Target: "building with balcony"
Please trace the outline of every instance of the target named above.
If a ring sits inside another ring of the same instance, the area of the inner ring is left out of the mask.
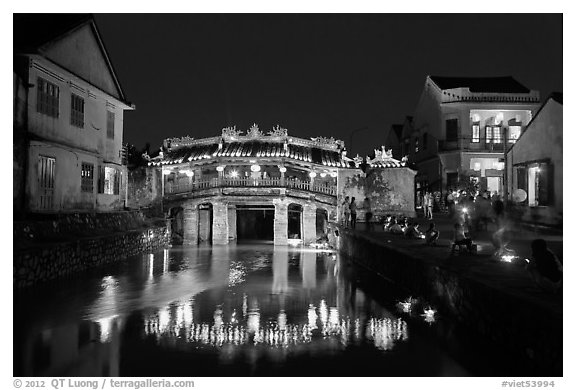
[[[13,81],[14,123],[14,211],[19,212],[104,211],[120,209],[124,206],[126,182],[126,168],[122,161],[123,119],[124,111],[135,109],[127,101],[93,18],[89,15],[27,14],[14,16],[14,58]]]
[[[390,151],[376,150],[374,158],[347,157],[344,142],[331,138],[319,137],[306,139],[289,136],[287,130],[277,126],[265,135],[255,123],[245,135],[234,127],[224,128],[221,136],[194,140],[189,137],[168,139],[164,141],[163,151],[149,162],[149,171],[160,171],[162,208],[172,219],[173,234],[181,237],[184,245],[196,245],[200,243],[226,244],[232,241],[251,240],[268,240],[279,246],[294,243],[310,244],[327,235],[329,222],[337,222],[342,214],[339,207],[344,196],[355,196],[359,211],[359,219],[363,218],[362,203],[365,197],[371,197],[374,215],[394,212],[413,215],[413,189],[415,172],[404,163],[393,158]]]
[[[515,144],[512,145],[507,154],[507,170],[509,194],[514,203],[520,206],[521,218],[526,222],[558,226],[562,225],[563,217],[563,99],[561,93],[553,93],[544,103]]]
[[[468,78],[427,76],[423,90],[415,110],[412,123],[406,123],[402,141],[410,161],[418,166],[416,181],[417,199],[425,190],[445,193],[446,189],[466,188],[472,182],[478,185],[479,189],[501,194],[503,190],[504,168],[504,151],[517,141],[541,104],[538,91],[530,90],[511,77],[498,77]]]

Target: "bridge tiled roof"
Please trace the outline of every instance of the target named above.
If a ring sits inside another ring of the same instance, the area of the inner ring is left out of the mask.
[[[152,160],[150,165],[165,165],[178,164],[220,157],[243,158],[272,158],[276,157],[280,158],[291,159],[325,166],[342,168],[355,167],[354,161],[347,159],[343,159],[339,150],[328,150],[324,148],[311,146],[301,145],[279,142],[268,142],[258,140],[243,142],[222,142],[221,149],[218,142],[193,144],[188,146],[182,146],[165,152],[162,157]]]

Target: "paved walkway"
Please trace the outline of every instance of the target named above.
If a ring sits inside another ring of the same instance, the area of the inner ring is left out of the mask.
[[[488,227],[488,231],[477,232],[473,235],[474,241],[478,246],[478,253],[473,255],[466,253],[451,255],[452,232],[454,223],[446,214],[434,216],[433,221],[440,232],[440,236],[437,247],[425,246],[423,240],[411,239],[385,232],[381,225],[375,225],[371,231],[367,232],[365,225],[361,223],[357,224],[356,233],[369,238],[371,241],[394,247],[400,251],[421,259],[427,263],[445,266],[460,274],[464,277],[468,277],[497,289],[530,301],[548,311],[550,310],[556,315],[562,316],[562,293],[554,295],[541,291],[534,283],[522,265],[497,261],[492,256],[494,249],[490,239],[496,227],[492,224]],[[542,238],[546,240],[550,249],[562,260],[562,234],[541,234],[516,227],[513,232],[513,239],[509,246],[522,258],[529,258],[531,253],[530,244],[534,238]],[[431,221],[420,217],[416,219],[420,225],[419,230],[425,231]]]

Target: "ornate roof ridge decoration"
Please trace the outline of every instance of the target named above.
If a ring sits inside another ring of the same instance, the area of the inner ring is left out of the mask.
[[[338,140],[333,137],[327,138],[328,137],[318,136],[320,137],[310,138],[316,145],[323,148],[327,148],[332,150],[336,150],[343,149],[344,147],[344,143],[342,140]]]
[[[241,136],[242,136],[242,131],[240,130],[236,130],[236,125],[232,126],[226,127],[222,129],[222,138],[226,141],[235,140]]]
[[[283,139],[287,137],[288,136],[287,131],[287,129],[285,128],[280,127],[280,125],[275,125],[277,126],[273,126],[272,130],[267,133],[268,135],[269,136],[275,138],[281,138]]]
[[[168,138],[164,140],[163,144],[165,149],[168,151],[174,150],[183,147],[198,145],[218,143],[221,137],[214,137],[195,139],[188,136],[178,138]]]
[[[372,160],[369,156],[366,157],[366,161],[368,165],[372,166],[392,167],[405,166],[407,162],[403,160],[401,161],[393,158],[392,149],[386,150],[385,146],[381,146],[381,149],[374,149],[375,156]]]
[[[263,137],[264,136],[262,132],[259,129],[259,127],[255,122],[249,129],[246,136],[249,138],[254,139],[258,139]]]
[[[364,161],[364,159],[357,154],[356,157],[352,158],[347,157],[347,152],[344,148],[341,153],[341,159],[348,164],[351,162],[353,162],[355,166],[355,168],[359,168],[359,167]]]

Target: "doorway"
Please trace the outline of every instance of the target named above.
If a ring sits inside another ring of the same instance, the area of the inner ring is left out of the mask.
[[[236,218],[237,238],[238,242],[243,241],[269,241],[273,242],[274,236],[274,205],[236,205]]]

